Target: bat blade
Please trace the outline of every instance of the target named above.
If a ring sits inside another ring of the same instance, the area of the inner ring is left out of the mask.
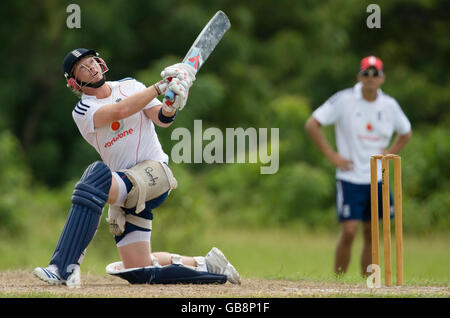
[[[186,63],[192,66],[198,71],[220,41],[231,25],[230,21],[226,15],[223,11],[218,11],[210,20],[198,36],[183,60],[183,63]]]
[[[198,71],[221,40],[230,27],[232,25],[224,12],[219,10],[209,21],[197,37],[182,62],[191,65],[198,73]],[[164,103],[169,106],[173,104],[175,95],[170,89],[165,95],[164,99]]]

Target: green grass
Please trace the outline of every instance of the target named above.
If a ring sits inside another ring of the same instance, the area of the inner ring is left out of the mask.
[[[333,271],[335,243],[339,234],[325,233],[315,233],[291,230],[271,229],[266,230],[232,229],[215,229],[206,234],[205,241],[222,249],[240,271],[244,277],[257,278],[298,280],[303,279],[328,282],[365,283],[365,279],[360,276],[360,256],[362,241],[360,233],[355,240],[352,251],[352,257],[347,274],[342,277],[336,278]],[[448,286],[450,282],[450,273],[447,268],[450,263],[450,253],[448,248],[450,239],[447,235],[418,237],[404,236],[404,285]],[[395,241],[392,241],[393,279],[395,283],[395,260],[394,253]]]
[[[189,253],[203,255],[213,246],[219,247],[239,270],[244,278],[284,279],[291,280],[304,280],[320,282],[365,283],[365,279],[360,276],[359,262],[362,243],[360,232],[354,243],[352,257],[348,272],[344,277],[336,278],[333,273],[334,251],[338,234],[326,232],[315,233],[300,227],[292,227],[288,229],[271,228],[265,229],[249,229],[221,228],[217,226],[206,229],[204,233],[199,233],[201,244],[192,248]],[[437,286],[450,286],[450,273],[447,268],[450,263],[449,234],[417,237],[404,233],[404,285]],[[31,234],[28,238],[16,239],[3,239],[0,248],[0,270],[13,269],[31,269],[36,266],[47,265],[58,238],[58,233],[43,233],[38,241]],[[106,264],[120,260],[113,240],[107,231],[97,233],[89,249],[83,264],[83,273],[104,274]],[[393,271],[395,271],[394,252],[394,240],[392,244],[393,262]],[[158,236],[153,234],[154,245]],[[185,254],[182,250],[170,251]],[[393,280],[395,283],[395,272],[393,272]]]

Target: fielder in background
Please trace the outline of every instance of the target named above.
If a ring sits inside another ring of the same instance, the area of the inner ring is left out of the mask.
[[[189,65],[180,63],[167,67],[161,72],[162,80],[148,87],[133,78],[127,78],[117,81],[106,81],[105,74],[109,69],[96,51],[79,48],[68,53],[63,62],[63,68],[68,87],[81,98],[72,111],[73,118],[82,136],[98,153],[103,161],[96,161],[88,167],[75,187],[72,197],[72,207],[48,267],[37,267],[34,271],[35,275],[50,284],[64,284],[68,286],[81,286],[80,267],[87,247],[93,238],[99,225],[104,206],[109,203],[108,220],[122,261],[109,264],[106,269],[107,273],[123,278],[133,284],[154,283],[192,283],[196,284],[221,283],[240,283],[239,274],[219,249],[214,248],[205,256],[189,257],[165,252],[151,253],[151,238],[153,210],[163,203],[171,191],[177,187],[177,182],[168,165],[169,158],[163,150],[156,134],[154,124],[163,127],[169,127],[179,111],[185,106],[189,90],[195,79],[195,70]],[[156,98],[169,90],[176,94],[172,104],[163,104]]]
[[[357,77],[358,83],[353,87],[337,92],[322,105],[316,109],[306,123],[305,128],[313,141],[316,145],[336,168],[337,187],[336,194],[336,202],[338,218],[341,225],[341,233],[336,247],[334,272],[339,275],[346,273],[351,257],[351,249],[360,221],[362,222],[363,240],[363,248],[360,260],[362,275],[366,275],[367,266],[371,264],[371,230],[370,221],[371,217],[370,202],[370,157],[376,154],[385,153],[398,154],[410,139],[412,132],[410,123],[395,99],[383,93],[380,88],[385,80],[382,61],[374,56],[369,56],[362,59]],[[321,130],[321,125],[335,125],[335,133],[337,152],[329,145]],[[381,167],[378,164],[378,188],[381,195]],[[391,138],[395,131],[396,137],[388,150]],[[391,218],[393,215],[393,202],[391,197]],[[380,194],[379,196],[379,207],[382,206]],[[379,208],[379,217],[383,213]]]

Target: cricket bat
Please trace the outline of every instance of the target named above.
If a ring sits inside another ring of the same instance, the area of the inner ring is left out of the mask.
[[[225,13],[219,10],[209,21],[200,33],[192,45],[182,62],[191,65],[197,72],[208,58],[209,56],[220,41],[231,25],[229,20]],[[171,90],[167,91],[163,100],[164,103],[169,106],[173,104],[175,95]]]

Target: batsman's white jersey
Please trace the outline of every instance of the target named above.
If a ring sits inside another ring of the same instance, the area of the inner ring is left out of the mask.
[[[357,83],[354,87],[343,90],[335,94],[313,112],[313,116],[321,125],[335,125],[336,146],[339,154],[346,159],[353,161],[353,170],[345,171],[337,168],[336,175],[337,179],[359,184],[370,184],[370,155],[378,154],[388,147],[391,138],[394,132],[402,135],[408,133],[411,129],[411,124],[394,98],[384,94],[379,88],[377,99],[372,102],[366,101],[362,96],[361,89],[363,84]],[[379,163],[378,177],[381,181],[381,168]]]
[[[125,98],[145,89],[145,85],[138,81],[132,78],[126,78],[119,81],[109,81],[105,83],[112,88],[112,93],[109,97],[102,99],[98,99],[94,96],[83,94],[72,113],[75,122],[80,132],[90,145],[94,147],[101,157],[103,161],[113,172],[122,169],[128,169],[145,160],[152,160],[169,163],[167,154],[163,151],[155,130],[152,120],[147,117],[142,110],[124,119],[112,123],[106,126],[98,128],[94,128],[94,115],[96,111],[104,105],[116,103]],[[160,105],[162,103],[156,98],[143,108],[145,109]]]

